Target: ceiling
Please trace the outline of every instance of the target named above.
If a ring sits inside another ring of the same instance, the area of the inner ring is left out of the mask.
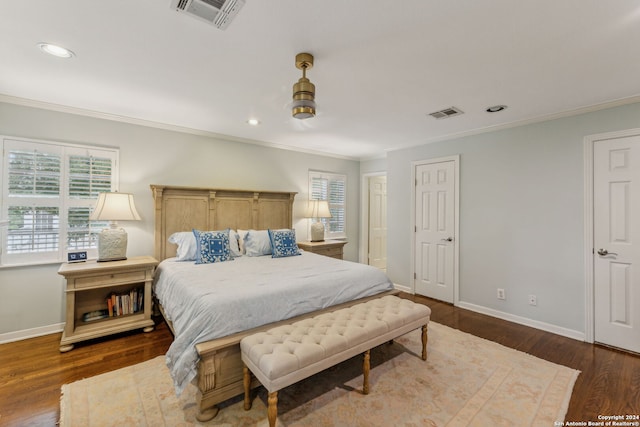
[[[0,101],[30,102],[56,109],[144,123],[156,123],[225,136],[230,139],[356,159],[376,158],[391,150],[469,134],[640,100],[640,2],[633,0],[604,1],[600,0],[404,0],[395,2],[375,0],[249,0],[225,31],[170,9],[170,0],[48,0],[0,1],[0,9]],[[292,86],[302,74],[295,66],[295,54],[307,51],[315,56],[315,65],[306,75],[316,86],[317,117],[305,120],[292,119],[290,109]],[[77,56],[67,60],[45,55],[36,45],[44,41],[58,44],[73,50]],[[454,105],[465,114],[438,120],[428,114]],[[505,104],[509,107],[500,113],[486,113],[487,106]],[[262,123],[252,127],[245,122],[254,117]]]

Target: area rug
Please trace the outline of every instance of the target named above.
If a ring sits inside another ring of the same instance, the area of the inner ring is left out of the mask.
[[[564,419],[574,384],[579,372],[430,321],[427,362],[420,360],[420,334],[418,330],[371,351],[370,395],[362,395],[362,357],[356,357],[278,392],[278,426],[513,426],[551,426]],[[196,421],[195,387],[191,385],[177,398],[163,356],[143,363],[62,386],[60,426],[65,427],[131,426],[267,426],[266,391],[260,386],[256,391],[252,409],[245,412],[241,396],[224,403],[218,415],[206,424]]]

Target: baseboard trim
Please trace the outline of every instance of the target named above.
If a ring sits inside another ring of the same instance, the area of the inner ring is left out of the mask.
[[[413,290],[409,287],[402,285],[400,285],[395,283],[393,284],[395,289],[404,292],[412,294],[414,294]]]
[[[580,341],[585,341],[585,333],[578,331],[539,321],[492,309],[463,301],[460,301],[455,305],[461,308],[527,326],[553,333]],[[64,323],[60,323],[36,328],[0,334],[0,344],[12,342],[60,332],[64,329]],[[395,289],[408,293],[413,294],[412,288],[394,283]]]
[[[539,321],[519,316],[470,303],[462,301],[459,301],[456,306],[472,311],[515,323],[531,327],[584,342],[586,333]]]
[[[56,324],[29,329],[6,333],[0,334],[0,344],[23,340],[37,337],[54,333],[60,333],[64,328],[64,322]]]

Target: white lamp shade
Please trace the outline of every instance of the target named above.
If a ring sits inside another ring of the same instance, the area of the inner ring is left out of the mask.
[[[328,203],[326,200],[310,200],[307,209],[305,217],[308,218],[329,218],[333,215],[331,215]]]
[[[100,193],[94,210],[89,219],[92,220],[106,220],[110,221],[129,220],[139,220],[141,219],[135,207],[133,195],[128,193],[109,192],[107,193]]]
[[[135,207],[133,195],[128,193],[109,192],[100,194],[94,210],[89,218],[90,220],[107,221],[111,222],[110,228],[104,229],[98,235],[98,262],[109,261],[125,260],[128,236],[124,229],[118,227],[117,221],[122,220],[139,220],[141,219]]]

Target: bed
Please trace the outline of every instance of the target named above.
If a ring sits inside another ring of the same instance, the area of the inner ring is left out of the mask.
[[[193,230],[272,230],[292,228],[294,192],[236,190],[152,185],[155,211],[155,256],[161,262],[156,273],[154,292],[158,299],[158,307],[174,334],[175,339],[167,354],[167,360],[178,393],[192,378],[198,389],[197,400],[200,421],[209,420],[217,414],[217,404],[243,393],[243,375],[238,342],[245,336],[278,324],[316,315],[321,312],[396,293],[385,275],[372,267],[334,259],[302,251],[301,255],[281,258],[241,256],[229,261],[197,265],[193,262],[180,262],[175,259],[177,246],[168,241],[171,234]]]

